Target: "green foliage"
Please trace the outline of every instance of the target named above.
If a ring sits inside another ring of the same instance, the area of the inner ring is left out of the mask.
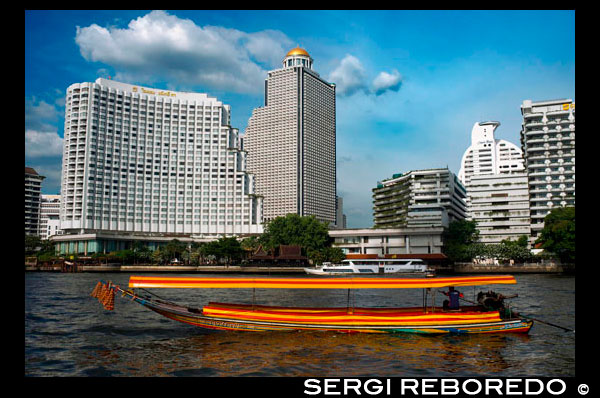
[[[473,257],[473,249],[471,246],[479,239],[479,232],[477,229],[475,221],[463,220],[458,220],[450,223],[448,228],[444,234],[444,254],[453,262],[470,261]]]
[[[162,258],[163,262],[170,262],[176,259],[181,260],[184,252],[187,250],[187,245],[183,242],[182,242],[177,239],[173,239],[166,244],[161,250]]]
[[[133,260],[134,264],[139,262],[146,263],[150,261],[151,259],[152,250],[145,244],[137,241],[132,244],[131,250],[133,254]]]
[[[327,261],[334,262],[339,262],[346,257],[340,249],[331,247],[333,240],[329,235],[327,224],[318,220],[315,216],[302,216],[290,213],[285,216],[277,217],[267,224],[265,231],[258,240],[265,250],[270,250],[278,247],[281,245],[292,245],[301,246],[304,254],[317,265]]]
[[[318,220],[315,216],[301,216],[290,213],[285,216],[277,217],[267,224],[264,232],[259,241],[265,249],[273,249],[281,245],[300,245],[306,252],[317,250],[331,246],[332,240],[329,236],[327,224]]]
[[[251,236],[244,239],[239,243],[241,243],[241,247],[245,250],[251,251],[253,252],[257,250],[260,245],[260,243],[259,238],[255,236]]]
[[[41,240],[39,236],[35,235],[29,235],[25,234],[25,255],[32,254],[36,252],[41,245]]]
[[[222,237],[217,240],[209,242],[201,246],[198,253],[203,257],[208,257],[217,262],[225,262],[229,264],[235,263],[241,261],[244,251],[240,243],[236,237]]]
[[[324,262],[339,263],[346,258],[341,248],[335,247],[327,247],[317,250],[308,250],[307,256],[315,265],[319,265]]]
[[[535,243],[541,243],[541,247],[545,250],[553,253],[564,263],[575,263],[575,207],[562,207],[553,209],[544,219],[544,227]]]

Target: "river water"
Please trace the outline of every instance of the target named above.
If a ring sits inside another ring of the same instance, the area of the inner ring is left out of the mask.
[[[485,376],[489,377],[532,376],[575,377],[575,334],[537,322],[528,334],[432,335],[394,334],[346,334],[330,332],[268,332],[262,333],[209,331],[167,319],[116,294],[114,311],[106,311],[90,294],[99,279],[108,280],[126,287],[129,274],[67,273],[37,273],[25,273],[25,376],[267,376],[372,377],[440,377]],[[509,302],[516,311],[575,330],[575,280],[573,276],[539,274],[516,274],[517,285],[501,285],[461,289],[466,298],[472,300],[475,292],[491,289],[506,295],[519,294]],[[256,289],[256,304],[269,305],[310,306],[347,306],[347,290]],[[153,289],[153,293],[178,303],[201,307],[210,301],[252,303],[252,289]],[[420,306],[423,300],[421,289],[354,290],[351,298],[356,306]]]

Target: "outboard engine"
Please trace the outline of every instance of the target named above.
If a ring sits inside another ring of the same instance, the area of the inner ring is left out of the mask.
[[[494,310],[498,310],[504,308],[504,299],[505,297],[500,294],[496,293],[492,291],[486,292],[479,292],[477,296],[477,301],[479,304],[487,309]]]
[[[513,298],[519,296],[517,294],[510,296],[505,296],[492,291],[486,292],[479,292],[477,296],[477,303],[486,309],[493,311],[497,310],[500,312],[500,316],[504,319],[509,319],[514,316],[518,316],[518,314],[514,312],[508,307],[504,303],[504,299]]]

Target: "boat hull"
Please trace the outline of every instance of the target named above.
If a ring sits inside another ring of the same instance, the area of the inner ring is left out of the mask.
[[[302,322],[249,319],[221,317],[213,315],[207,316],[203,310],[180,306],[172,303],[161,302],[140,297],[128,291],[123,291],[124,295],[128,295],[132,300],[163,316],[173,320],[208,329],[217,330],[264,332],[269,331],[332,331],[346,333],[398,333],[441,334],[504,333],[527,333],[532,326],[533,321],[522,319],[515,319],[486,322],[464,323],[457,321],[446,323],[430,323],[422,324],[414,323],[409,325],[379,324],[336,324],[325,321],[315,322],[304,321]],[[267,307],[271,308],[279,308],[277,314],[293,309],[282,307]],[[314,309],[318,314],[331,309]],[[242,305],[230,305],[234,307],[250,307]],[[348,309],[348,316],[352,316],[353,311]],[[380,309],[381,313],[385,315],[386,309]]]

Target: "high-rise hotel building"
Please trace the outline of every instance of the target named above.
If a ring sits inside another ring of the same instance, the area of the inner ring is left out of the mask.
[[[246,152],[242,150],[238,130],[230,126],[230,106],[201,93],[180,92],[143,87],[100,78],[93,83],[76,83],[67,88],[61,195],[61,228],[65,234],[52,239],[64,243],[58,248],[62,252],[88,252],[117,250],[123,247],[115,239],[150,237],[170,239],[177,237],[204,239],[227,235],[262,233],[262,198],[254,193],[254,176],[246,172]]]
[[[575,206],[575,102],[570,99],[560,99],[558,100],[538,101],[524,100],[521,106],[521,112],[523,117],[522,128],[520,133],[521,145],[524,155],[528,178],[530,201],[532,242],[536,239],[544,225],[544,218],[554,207]]]
[[[304,216],[312,215],[328,223],[335,223],[336,217],[336,116],[335,85],[325,81],[312,69],[313,60],[304,49],[296,48],[286,54],[281,69],[269,71],[265,83],[265,105],[254,110],[244,135],[244,149],[248,150],[247,170],[256,175],[256,193],[264,197],[263,215],[266,222],[278,216],[294,213]]]

